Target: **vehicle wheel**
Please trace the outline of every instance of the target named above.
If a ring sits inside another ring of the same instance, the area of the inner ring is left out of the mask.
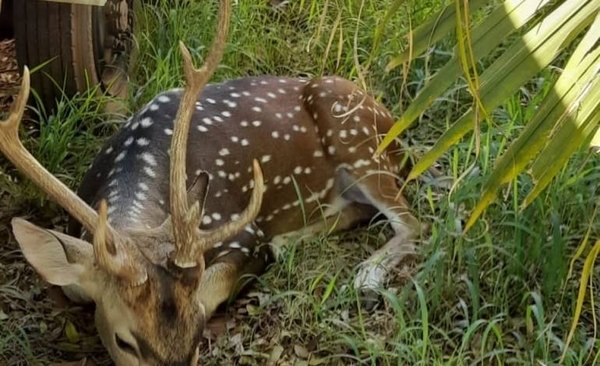
[[[118,98],[126,97],[127,91],[127,74],[133,42],[133,0],[108,0],[104,7],[51,2],[38,0],[13,0],[17,60],[21,71],[26,64],[32,70],[39,67],[31,76],[31,86],[38,94],[45,107],[51,110],[63,96],[71,97],[78,92],[83,92],[99,84],[103,90]]]
[[[13,39],[13,25],[12,12],[13,14],[12,5],[12,1],[0,0],[0,40],[9,39]]]

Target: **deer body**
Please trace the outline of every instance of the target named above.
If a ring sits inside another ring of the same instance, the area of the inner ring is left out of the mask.
[[[262,165],[267,193],[256,221],[269,237],[298,229],[305,224],[300,204],[308,214],[320,205],[326,205],[341,194],[339,185],[333,189],[342,174],[360,176],[369,171],[397,172],[399,162],[375,161],[371,159],[379,137],[387,132],[393,121],[389,113],[370,98],[354,112],[346,116],[334,117],[349,110],[348,104],[356,106],[362,97],[352,83],[339,77],[311,80],[265,77],[241,79],[207,87],[196,105],[190,133],[187,161],[188,185],[201,172],[209,172],[210,182],[203,227],[210,228],[237,216],[247,205],[252,187],[252,161],[257,158]],[[141,111],[129,119],[122,129],[106,143],[83,181],[78,194],[94,207],[104,198],[110,203],[109,219],[116,228],[138,227],[142,229],[157,226],[167,217],[169,205],[168,154],[174,118],[182,92],[178,89],[158,95]],[[349,103],[348,97],[354,98],[354,103]]]
[[[310,235],[324,229],[342,230],[380,213],[388,219],[396,234],[359,267],[354,284],[357,289],[368,290],[384,285],[388,275],[405,257],[413,254],[420,223],[408,212],[408,204],[399,192],[398,181],[403,159],[399,144],[376,159],[372,158],[380,136],[386,134],[394,122],[389,112],[351,82],[337,77],[302,79],[270,77],[244,78],[206,86],[222,55],[229,22],[229,0],[222,0],[216,39],[203,68],[194,69],[188,50],[181,44],[187,87],[161,93],[137,113],[105,144],[86,175],[77,195],[43,168],[22,145],[17,134],[29,94],[29,72],[25,69],[20,93],[7,120],[0,122],[0,149],[24,174],[71,214],[68,235],[44,229],[17,217],[12,220],[14,234],[27,260],[47,282],[60,286],[72,300],[96,302],[96,325],[103,343],[117,365],[197,365],[199,341],[205,324],[215,310],[234,291],[241,275],[262,273],[270,259],[269,246],[276,250],[290,234]]]
[[[321,221],[325,215],[333,217],[353,202],[377,206],[385,203],[371,201],[361,190],[361,180],[377,181],[377,185],[365,189],[375,191],[376,196],[382,188],[394,195],[401,154],[391,154],[377,161],[371,159],[379,138],[387,132],[393,123],[390,113],[344,78],[303,79],[268,77],[255,77],[228,81],[222,84],[208,85],[196,104],[189,134],[187,163],[188,187],[201,171],[209,174],[210,183],[201,229],[212,229],[229,220],[235,220],[248,203],[252,186],[252,160],[257,159],[261,164],[265,181],[265,197],[258,217],[245,231],[223,243],[217,243],[206,255],[207,263],[217,260],[242,262],[264,260],[252,256],[265,255],[264,251],[254,252],[257,245],[274,237],[302,229],[307,221]],[[163,178],[168,174],[170,140],[172,136],[174,118],[181,98],[182,89],[174,89],[157,96],[127,121],[121,130],[106,143],[84,179],[78,194],[94,208],[103,198],[109,202],[108,220],[117,230],[144,230],[158,226],[169,214],[169,181]],[[143,248],[147,256],[164,261],[154,253],[168,253],[172,248]],[[404,232],[409,236],[415,228],[411,217],[407,215]],[[68,234],[80,235],[78,222],[73,221]]]

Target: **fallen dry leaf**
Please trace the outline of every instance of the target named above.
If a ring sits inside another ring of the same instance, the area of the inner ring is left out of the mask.
[[[277,345],[276,345],[273,349],[271,353],[267,362],[267,366],[273,366],[277,365],[277,362],[280,358],[284,350],[283,346]]]
[[[226,333],[229,328],[228,325],[228,321],[227,316],[223,314],[218,314],[220,315],[213,316],[210,320],[206,325],[204,332],[204,337],[208,339],[215,340],[220,336]]]
[[[294,351],[295,353],[299,358],[306,359],[309,357],[309,351],[303,346],[297,344],[295,345],[294,346]]]

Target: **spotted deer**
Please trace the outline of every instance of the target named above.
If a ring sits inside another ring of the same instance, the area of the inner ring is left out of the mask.
[[[240,276],[261,274],[272,259],[273,247],[283,244],[291,234],[308,235],[324,230],[343,230],[381,213],[390,221],[395,234],[384,246],[359,265],[354,284],[357,289],[373,289],[384,285],[392,269],[415,251],[414,242],[420,226],[399,189],[403,154],[398,143],[377,159],[372,157],[380,136],[388,132],[394,121],[387,110],[349,81],[335,76],[309,79],[285,77],[247,77],[216,84],[207,84],[223,54],[230,16],[229,0],[222,0],[216,37],[203,67],[195,70],[188,50],[181,44],[186,82],[185,88],[162,92],[126,121],[98,153],[76,194],[53,176],[23,147],[17,134],[29,94],[29,71],[25,68],[21,90],[6,121],[0,122],[0,149],[14,165],[71,215],[67,234],[44,229],[17,217],[12,220],[13,232],[27,260],[47,282],[60,286],[69,298],[78,302],[96,302],[95,322],[103,343],[117,365],[197,365],[201,336],[206,322],[220,305],[235,291]]]

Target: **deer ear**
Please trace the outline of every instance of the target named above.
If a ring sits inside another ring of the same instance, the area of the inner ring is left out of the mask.
[[[27,260],[46,281],[57,286],[80,285],[88,294],[92,290],[89,283],[84,283],[85,273],[92,270],[93,249],[91,244],[76,238],[50,230],[43,229],[21,218],[14,218],[11,222],[14,234]]]

